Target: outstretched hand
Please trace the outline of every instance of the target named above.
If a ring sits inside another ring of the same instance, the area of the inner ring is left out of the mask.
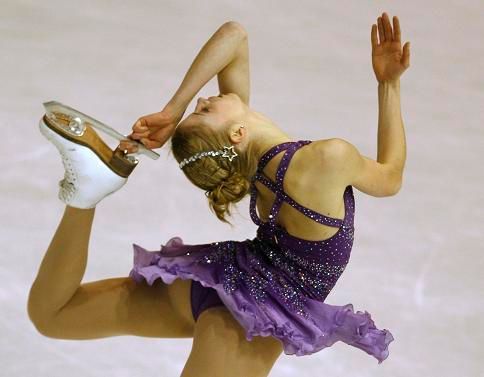
[[[388,15],[384,12],[377,20],[378,26],[373,24],[371,30],[372,58],[372,65],[378,82],[397,80],[401,75],[410,65],[410,42],[405,42],[402,53],[401,40],[401,33],[399,21],[396,15],[393,18],[393,31]],[[378,28],[379,43],[377,39],[377,30]]]
[[[146,148],[152,149],[161,148],[165,143],[173,134],[178,123],[184,114],[173,110],[169,107],[165,107],[161,112],[157,112],[140,117],[135,123],[132,128],[133,132],[127,136],[128,139],[140,141]],[[128,153],[133,153],[137,152],[137,146],[128,140],[124,140],[120,142],[119,147],[122,150],[127,150]]]

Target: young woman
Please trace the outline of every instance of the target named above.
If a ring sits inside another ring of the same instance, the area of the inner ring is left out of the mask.
[[[108,151],[91,128],[79,129],[69,120],[64,131],[56,128],[62,117],[52,120],[42,118],[40,130],[61,151],[67,174],[60,183],[59,198],[68,205],[31,288],[28,305],[29,316],[39,332],[48,337],[66,339],[88,339],[124,335],[171,338],[176,337],[193,337],[193,347],[181,376],[267,376],[280,354],[308,355],[341,341],[367,352],[381,362],[388,357],[388,344],[394,339],[390,332],[376,327],[368,312],[354,311],[352,304],[334,306],[323,302],[348,264],[353,243],[355,205],[352,187],[375,197],[395,195],[401,186],[406,150],[399,100],[399,77],[409,65],[409,42],[401,48],[399,18],[393,17],[393,31],[387,14],[383,13],[371,30],[373,68],[378,82],[379,106],[378,161],[362,156],[352,144],[339,138],[320,140],[293,140],[267,117],[249,107],[249,58],[247,33],[241,25],[233,21],[223,24],[202,48],[174,96],[161,112],[141,117],[133,127],[133,132],[114,152]],[[137,153],[136,139],[149,149],[160,148],[170,137],[173,156],[189,180],[203,190],[216,217],[225,222],[231,205],[250,195],[250,216],[258,226],[256,238],[242,241],[229,240],[197,245],[185,245],[180,237],[173,237],[158,251],[148,251],[134,244],[135,260],[129,276],[81,283],[86,265],[89,238],[96,204],[106,196],[120,189],[135,166],[135,162],[122,159],[118,154]],[[179,123],[191,99],[216,73],[221,94],[207,99],[199,98],[194,112]]]

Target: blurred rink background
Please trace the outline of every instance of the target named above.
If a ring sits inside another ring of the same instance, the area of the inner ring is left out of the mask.
[[[57,198],[58,184],[64,173],[59,153],[37,130],[45,101],[56,100],[85,112],[127,134],[138,117],[160,110],[173,95],[197,53],[221,24],[232,19],[242,24],[249,33],[251,83],[251,107],[267,115],[295,140],[341,137],[355,144],[362,154],[376,159],[378,106],[377,84],[371,65],[370,27],[384,11],[400,19],[403,43],[411,40],[411,65],[401,78],[401,103],[407,143],[407,158],[402,190],[395,197],[375,198],[356,190],[355,238],[351,261],[326,302],[340,305],[353,303],[355,310],[368,310],[379,328],[389,328],[394,336],[389,357],[381,364],[364,352],[340,342],[313,355],[301,357],[281,355],[269,376],[274,377],[305,376],[400,377],[484,377],[484,322],[483,277],[484,261],[483,169],[484,133],[483,129],[484,3],[478,0],[385,2],[381,1],[150,1],[62,1],[2,0],[0,15],[0,118],[2,134],[0,227],[2,246],[0,269],[0,372],[1,376],[72,377],[116,376],[171,377],[179,376],[191,348],[191,339],[161,339],[124,336],[86,341],[56,340],[39,335],[27,315],[28,291],[65,208]],[[233,219],[234,230],[211,214],[203,192],[190,184],[169,153],[169,141],[158,151],[162,157],[155,162],[143,156],[125,188],[98,204],[91,237],[89,261],[83,282],[128,275],[133,261],[132,242],[154,251],[175,235],[188,244],[255,237],[256,227],[249,218],[249,198],[243,201]],[[197,97],[218,95],[216,76],[195,96],[184,117],[193,111]],[[118,142],[103,135],[112,148]]]

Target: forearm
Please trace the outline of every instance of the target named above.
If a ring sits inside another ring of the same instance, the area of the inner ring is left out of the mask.
[[[232,22],[227,22],[220,27],[204,45],[194,60],[184,78],[180,86],[172,98],[167,105],[183,113],[193,98],[206,83],[232,62],[235,57],[239,46],[245,37],[244,32]]]
[[[379,106],[378,125],[378,141],[377,162],[384,163],[393,166],[397,175],[397,179],[401,181],[406,157],[406,145],[404,127],[401,114],[400,95],[400,80],[395,80],[397,81],[378,83],[378,102]]]

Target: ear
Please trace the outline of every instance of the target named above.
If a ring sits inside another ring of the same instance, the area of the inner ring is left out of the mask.
[[[229,137],[232,143],[237,144],[241,143],[247,136],[247,131],[245,127],[246,126],[242,127],[244,125],[240,124],[235,124],[231,129],[231,133]]]

